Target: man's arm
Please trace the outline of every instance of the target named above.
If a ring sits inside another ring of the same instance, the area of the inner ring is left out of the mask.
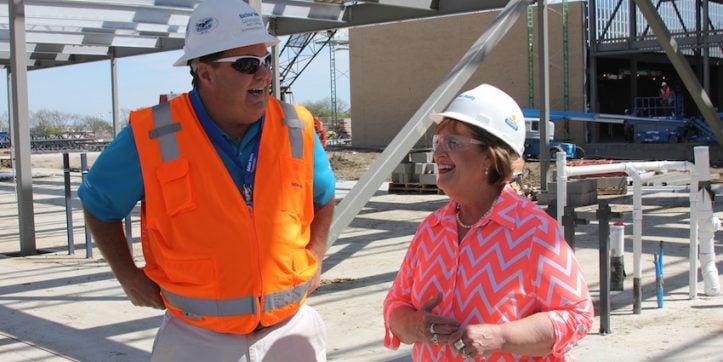
[[[149,307],[160,309],[165,309],[158,285],[146,276],[142,269],[136,266],[129,249],[121,222],[104,222],[99,220],[87,211],[85,211],[86,222],[102,255],[107,261],[126,294],[133,305]]]
[[[318,268],[311,282],[309,293],[313,292],[320,285],[320,276],[322,269],[322,263],[324,255],[326,251],[328,235],[329,230],[333,216],[335,205],[335,197],[332,197],[325,206],[315,207],[315,215],[311,225],[311,234],[309,243],[307,247],[315,257],[318,263]]]

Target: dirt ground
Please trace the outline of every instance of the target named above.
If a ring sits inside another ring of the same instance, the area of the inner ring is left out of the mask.
[[[374,150],[355,150],[351,149],[337,150],[329,149],[327,153],[333,170],[338,180],[358,180],[372,165],[379,156],[382,152]],[[528,191],[528,195],[534,195],[540,190],[540,163],[534,159],[525,163],[525,171],[521,176],[521,183]],[[63,170],[63,159],[61,154],[33,154],[32,159],[32,169]],[[71,170],[80,171],[80,153],[71,153],[69,158]],[[0,157],[0,171],[11,172],[8,154],[2,153]],[[713,183],[723,183],[723,168],[712,168],[711,171],[720,175]],[[93,163],[98,156],[99,152],[89,152],[87,156],[89,166]],[[554,170],[554,163],[550,162],[550,170]]]

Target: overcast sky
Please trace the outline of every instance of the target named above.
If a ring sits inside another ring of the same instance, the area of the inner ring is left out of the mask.
[[[29,110],[33,112],[44,109],[82,115],[95,115],[110,121],[112,109],[110,69],[110,61],[96,62],[30,71],[28,73]],[[191,78],[186,67],[173,67],[172,64],[182,55],[180,50],[149,55],[121,58],[117,62],[119,110],[132,110],[157,104],[160,94],[185,92],[191,89]],[[331,97],[330,72],[330,59],[328,51],[325,47],[292,86],[295,102],[300,103],[325,99]],[[337,97],[349,105],[348,50],[336,51]],[[6,114],[8,110],[7,93],[7,73],[2,69],[0,83],[0,114]]]

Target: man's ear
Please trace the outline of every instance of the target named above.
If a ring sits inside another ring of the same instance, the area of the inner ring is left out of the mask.
[[[210,71],[211,66],[207,63],[203,62],[200,62],[197,64],[196,73],[200,83],[206,83],[213,82],[212,72]]]

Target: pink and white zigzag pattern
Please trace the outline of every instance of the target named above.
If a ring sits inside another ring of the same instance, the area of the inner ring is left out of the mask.
[[[564,361],[569,358],[569,350],[576,341],[586,335],[592,323],[593,313],[587,286],[573,252],[559,234],[555,221],[529,201],[505,189],[495,205],[490,217],[471,229],[462,241],[458,242],[453,202],[451,202],[428,217],[419,227],[395,281],[385,301],[385,317],[389,305],[400,302],[417,308],[439,293],[443,294],[443,300],[433,312],[456,319],[464,325],[487,323],[502,323],[520,319],[541,311],[549,314],[555,329],[556,341],[553,353],[542,358],[496,353],[486,360],[523,361],[531,360]],[[455,350],[447,346],[417,343],[412,350],[416,361],[443,361],[464,360]]]

